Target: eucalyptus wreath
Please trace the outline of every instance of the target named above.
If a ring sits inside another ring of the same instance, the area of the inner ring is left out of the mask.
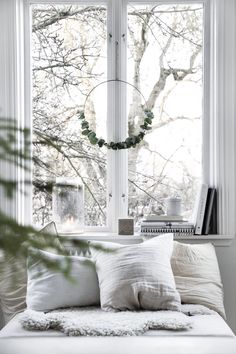
[[[81,123],[82,135],[87,136],[88,140],[92,145],[96,145],[100,148],[104,146],[110,149],[115,150],[128,149],[137,145],[142,141],[147,131],[151,130],[152,121],[154,118],[153,112],[148,108],[143,109],[144,117],[143,124],[140,125],[140,131],[135,135],[131,135],[126,138],[125,141],[117,142],[107,142],[102,138],[98,138],[95,132],[90,128],[89,123],[86,118],[84,111],[81,111],[79,115],[79,119]],[[116,79],[117,80],[108,80],[101,83],[94,87],[89,93],[86,98],[85,102],[84,107],[89,96],[93,90],[101,84],[113,81],[117,81],[122,82],[131,86],[135,88],[141,95],[143,97],[142,93],[133,85],[125,81]]]

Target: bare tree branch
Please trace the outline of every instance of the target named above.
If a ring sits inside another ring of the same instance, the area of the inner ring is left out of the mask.
[[[90,7],[80,8],[77,10],[72,10],[71,7],[66,10],[56,11],[56,13],[47,18],[40,22],[40,21],[32,26],[32,31],[34,32],[45,29],[46,28],[64,19],[77,15],[86,14],[84,13],[94,12],[94,7]],[[106,8],[104,7],[99,7],[99,10],[102,11],[106,11]],[[36,18],[40,16],[35,16]],[[38,10],[35,11],[38,12]]]

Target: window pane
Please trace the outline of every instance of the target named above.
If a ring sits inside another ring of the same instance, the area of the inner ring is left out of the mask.
[[[38,4],[32,6],[32,75],[33,89],[32,93],[33,103],[33,158],[34,162],[33,177],[34,192],[33,199],[33,222],[42,225],[52,219],[52,189],[58,177],[68,180],[79,177],[85,188],[85,224],[93,226],[104,226],[106,222],[106,171],[107,157],[105,149],[94,148],[82,134],[78,117],[78,112],[85,109],[86,118],[91,128],[106,139],[106,85],[101,86],[85,99],[93,87],[107,78],[106,64],[107,58],[106,40],[107,16],[106,8],[102,6],[71,5],[67,3],[58,5]]]
[[[202,177],[202,112],[203,82],[203,61],[202,57],[203,37],[203,4],[177,4],[144,5],[129,5],[128,10],[128,80],[136,86],[144,95],[148,106],[153,112],[155,116],[152,126],[152,130],[146,134],[143,143],[136,148],[129,150],[129,215],[134,216],[137,222],[145,213],[165,212],[165,198],[178,195],[182,197],[184,206],[184,215],[187,217],[191,216],[196,194]],[[142,120],[142,97],[134,90],[129,96],[128,108],[129,114],[129,134],[136,133]]]

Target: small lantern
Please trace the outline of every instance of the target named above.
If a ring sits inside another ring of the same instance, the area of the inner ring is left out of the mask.
[[[63,178],[59,177],[61,178],[56,178],[56,182],[53,188],[52,198],[53,218],[55,222],[58,226],[58,229],[66,232],[70,231],[79,232],[83,232],[84,226],[84,187],[80,179],[76,178]]]

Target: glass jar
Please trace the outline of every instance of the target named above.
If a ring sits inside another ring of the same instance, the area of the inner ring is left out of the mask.
[[[171,197],[166,199],[167,211],[167,215],[170,216],[181,216],[182,214],[182,199],[179,197]]]
[[[52,198],[53,218],[58,227],[59,230],[66,232],[77,232],[81,233],[84,229],[84,186],[80,179],[76,178],[56,178],[56,182],[53,187]]]

